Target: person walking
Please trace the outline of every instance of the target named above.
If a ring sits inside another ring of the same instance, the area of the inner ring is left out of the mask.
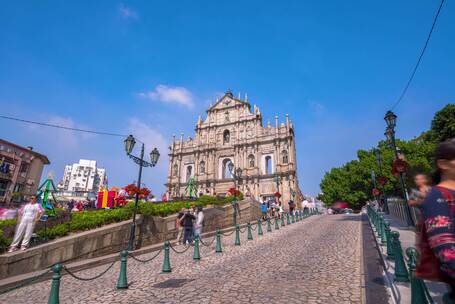
[[[290,214],[294,214],[295,206],[295,204],[293,200],[291,200],[293,199],[289,200],[288,204],[289,206],[289,210]]]
[[[198,236],[199,237],[201,236],[204,220],[204,215],[203,211],[202,206],[199,206],[197,209],[196,222],[195,220],[194,229],[194,236]]]
[[[444,296],[443,303],[453,303],[455,300],[455,234],[454,230],[455,218],[455,138],[439,144],[436,150],[435,159],[436,174],[434,180],[437,185],[429,191],[421,205],[421,209],[423,218],[423,226],[420,243],[420,257],[415,274],[420,278],[445,282],[450,286],[451,292]]]
[[[44,212],[43,208],[37,202],[36,196],[32,196],[27,204],[26,204],[19,210],[17,222],[18,223],[14,237],[13,241],[8,252],[12,252],[16,251],[21,243],[21,250],[25,250],[28,248],[30,240],[31,239],[36,222],[40,219]]]
[[[264,220],[265,221],[267,217],[267,211],[268,209],[266,199],[267,198],[263,197],[263,200],[260,207],[262,216],[262,220]]]
[[[177,238],[178,245],[182,243],[183,231],[183,229],[182,220],[185,212],[185,208],[182,208],[178,214],[176,220],[176,227],[178,231]]]
[[[186,209],[184,214],[182,218],[182,223],[184,232],[183,243],[185,244],[192,243],[193,227],[193,221],[195,220],[195,216],[191,213],[190,209]]]
[[[417,173],[414,177],[414,183],[416,187],[416,188],[411,189],[409,197],[409,205],[417,207],[420,206],[423,201],[428,193],[430,192],[431,188],[430,183],[430,179],[426,174],[422,173]]]

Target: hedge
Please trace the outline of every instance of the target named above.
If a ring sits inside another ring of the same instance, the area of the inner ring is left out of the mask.
[[[84,231],[100,227],[109,224],[127,220],[132,217],[134,209],[134,202],[130,202],[122,208],[106,209],[91,211],[74,212],[70,221],[54,226],[45,230],[43,229],[36,232],[40,238],[46,237],[50,239],[65,236],[72,232]],[[178,212],[183,208],[187,208],[191,206],[223,205],[231,203],[236,197],[217,198],[210,196],[203,196],[193,201],[177,201],[162,203],[151,203],[139,202],[138,207],[138,213],[144,215],[164,217]],[[7,248],[13,239],[4,237],[2,228],[6,226],[12,226],[16,225],[16,219],[0,221],[0,247]],[[243,197],[238,198],[242,199]]]

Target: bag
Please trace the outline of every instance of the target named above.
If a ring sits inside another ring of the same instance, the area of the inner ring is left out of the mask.
[[[439,260],[434,253],[429,245],[428,236],[426,230],[425,223],[420,220],[417,224],[418,231],[416,236],[418,249],[419,247],[420,256],[418,260],[416,269],[415,274],[418,278],[434,281],[446,282],[447,278],[442,275],[440,271],[441,264]],[[454,199],[450,191],[444,188],[436,186],[434,188],[438,189],[446,200],[449,206],[450,217],[453,217]]]

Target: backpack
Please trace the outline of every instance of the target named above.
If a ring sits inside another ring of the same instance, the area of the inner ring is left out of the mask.
[[[420,255],[418,259],[417,265],[415,273],[416,277],[423,279],[434,281],[446,282],[448,280],[440,272],[441,263],[432,250],[429,244],[429,241],[425,225],[421,220],[417,225],[417,230],[418,230],[416,238],[417,240],[417,245],[419,249]],[[455,204],[454,198],[451,192],[447,189],[439,186],[435,186],[434,188],[440,191],[443,196],[447,201],[448,204],[450,217],[453,217],[454,213]]]

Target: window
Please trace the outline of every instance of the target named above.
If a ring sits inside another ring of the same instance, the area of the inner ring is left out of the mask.
[[[287,164],[289,161],[288,154],[287,150],[283,150],[282,153],[282,162],[283,164]]]
[[[174,164],[173,169],[173,175],[176,176],[178,175],[178,165],[176,164]]]
[[[223,144],[226,144],[230,142],[230,134],[229,130],[225,130],[223,133]]]
[[[229,158],[225,159],[224,159],[222,163],[222,178],[224,179],[228,179],[233,178],[233,176],[229,169],[229,165],[233,163],[232,162]]]
[[[192,176],[192,168],[193,170],[192,166],[188,166],[186,172],[186,182],[188,182]]]
[[[271,174],[272,172],[272,160],[271,156],[266,156],[265,159],[265,174]]]
[[[20,167],[20,173],[26,173],[28,169],[28,164],[26,163],[22,163]]]
[[[203,174],[205,173],[205,163],[206,162],[202,161],[200,163],[199,170],[200,168],[200,173]]]
[[[0,197],[1,197],[5,196],[8,186],[8,181],[4,180],[0,180]]]
[[[250,154],[248,158],[248,163],[250,168],[253,168],[255,165],[255,159],[254,155]]]

